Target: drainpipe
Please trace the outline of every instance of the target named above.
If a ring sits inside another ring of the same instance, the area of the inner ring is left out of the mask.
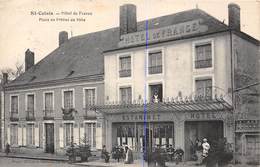
[[[235,127],[235,113],[234,113],[236,110],[236,104],[234,96],[234,74],[233,57],[233,48],[232,33],[232,29],[229,30],[230,36],[230,53],[231,57],[230,55],[231,67],[231,94],[232,102],[233,110],[232,115],[234,119],[233,120],[233,138],[234,146],[233,155],[235,161],[236,159],[236,149],[235,151],[236,146],[236,142]]]

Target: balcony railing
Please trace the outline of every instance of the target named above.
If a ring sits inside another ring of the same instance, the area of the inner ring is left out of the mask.
[[[19,121],[19,119],[18,112],[11,112],[10,119],[10,121]]]
[[[26,121],[35,121],[34,110],[27,110],[26,113]]]
[[[89,120],[94,119],[96,119],[97,115],[95,111],[93,110],[91,110],[87,108],[83,108],[83,111],[85,111],[84,118],[85,119]]]
[[[196,60],[195,63],[195,68],[205,68],[212,67],[212,59],[206,59],[204,60]]]
[[[52,110],[43,110],[44,114],[44,115],[43,119],[46,120],[54,120],[54,111]]]
[[[78,112],[73,108],[62,108],[63,118],[63,120],[74,120],[74,113]]]
[[[155,74],[162,73],[162,65],[157,65],[159,66],[153,66],[149,67],[149,74]]]
[[[120,70],[119,73],[120,77],[130,77],[131,75],[131,69],[123,69],[125,70]]]

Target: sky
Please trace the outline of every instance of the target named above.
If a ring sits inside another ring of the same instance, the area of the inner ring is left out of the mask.
[[[60,31],[69,31],[69,37],[107,29],[113,27],[119,26],[119,6],[126,3],[131,3],[137,5],[137,21],[148,19],[178,12],[191,9],[198,7],[221,21],[228,23],[228,4],[232,2],[238,4],[241,9],[241,30],[259,40],[260,40],[260,0],[179,0],[54,0],[0,0],[0,23],[1,27],[0,36],[0,69],[9,68],[15,68],[16,62],[24,64],[24,53],[28,48],[35,53],[35,63],[42,59],[58,47],[58,35]],[[81,18],[75,22],[60,20],[56,18],[73,19]],[[78,13],[78,15],[70,15],[60,12],[73,12]],[[56,15],[46,15],[46,13],[53,13]],[[56,21],[50,21],[51,18]],[[36,15],[32,14],[36,11]],[[44,20],[49,19],[48,21],[41,21]],[[55,14],[60,13],[60,16]],[[87,15],[82,15],[83,12]]]

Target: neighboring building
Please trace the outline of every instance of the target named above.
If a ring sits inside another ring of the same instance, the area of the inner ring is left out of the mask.
[[[25,53],[25,72],[13,81],[6,85],[4,97],[5,101],[5,132],[5,136],[3,144],[10,143],[13,148],[21,149],[21,151],[29,149],[33,151],[63,153],[66,146],[70,145],[72,141],[77,144],[82,143],[85,133],[88,142],[93,150],[102,148],[102,136],[101,125],[96,121],[99,117],[95,111],[90,111],[87,106],[90,104],[103,103],[104,82],[103,75],[103,58],[102,51],[111,47],[112,43],[108,40],[105,40],[113,37],[113,30],[93,33],[76,37],[69,38],[67,32],[61,32],[59,35],[59,47],[52,52],[38,63],[34,65],[34,53],[28,49]]]
[[[233,117],[244,112],[243,105],[251,106],[253,110],[258,110],[248,101],[238,102],[236,91],[242,86],[252,82],[240,80],[240,74],[244,73],[253,77],[258,75],[259,67],[257,55],[259,47],[259,41],[240,31],[240,8],[235,4],[229,4],[229,26],[223,23],[200,9],[194,9],[139,22],[136,21],[136,6],[127,4],[120,7],[120,27],[113,28],[68,39],[67,32],[61,32],[59,36],[59,47],[34,66],[34,53],[28,50],[26,52],[26,72],[12,82],[5,86],[5,136],[3,144],[8,142],[13,146],[24,146],[31,149],[49,152],[64,153],[64,148],[73,141],[79,144],[85,133],[93,149],[99,149],[105,144],[110,152],[113,146],[127,144],[137,153],[141,153],[146,149],[159,145],[163,147],[170,145],[184,149],[185,153],[185,160],[191,160],[191,143],[198,139],[207,138],[210,143],[219,139],[225,137],[235,150],[237,155],[246,157],[247,152],[241,152],[239,147],[245,147],[251,143],[239,139],[249,136],[247,131],[237,131],[237,126],[241,123]],[[258,132],[254,126],[252,135],[255,145],[259,144]],[[260,148],[256,147],[255,151],[251,151],[253,157],[257,157]],[[259,98],[253,100],[255,105],[259,105]],[[259,119],[256,119],[257,124],[259,127]]]

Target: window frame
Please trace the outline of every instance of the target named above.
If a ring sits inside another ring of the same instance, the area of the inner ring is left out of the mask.
[[[10,97],[10,101],[9,112],[11,117],[12,109],[12,97],[17,96],[17,108],[18,106],[17,111],[17,115],[19,115],[19,94],[11,94]]]
[[[54,91],[44,91],[43,94],[43,110],[46,110],[45,105],[45,100],[46,94],[51,93],[52,93],[52,110],[54,111],[55,106],[54,102],[55,104],[54,96],[55,98]]]
[[[165,66],[164,59],[165,55],[165,51],[163,47],[154,47],[156,48],[151,48],[147,49],[145,55],[146,53],[146,60],[145,65],[146,75],[147,77],[159,75],[164,75],[164,73],[165,69],[164,71]],[[151,53],[158,52],[161,51],[162,58],[161,62],[162,60],[162,72],[160,73],[150,74],[149,71],[149,54]]]
[[[25,143],[26,141],[26,146],[30,146],[28,147],[32,146],[35,146],[35,124],[32,122],[28,122],[26,125],[26,139]],[[28,131],[29,127],[29,124],[31,126],[32,124],[32,132],[31,139],[32,143],[30,144],[28,143],[29,137],[29,129]]]
[[[131,79],[133,76],[133,68],[134,70],[133,66],[134,68],[133,61],[133,52],[125,52],[127,53],[123,53],[117,54],[117,72],[116,70],[117,74],[117,78],[120,79]],[[120,62],[121,64],[120,58],[121,58],[124,57],[130,57],[130,62],[131,72],[130,76],[124,77],[120,77],[120,72],[121,66]]]
[[[68,91],[72,91],[72,99],[73,97],[72,104],[73,102],[72,107],[75,108],[75,89],[73,88],[69,88],[67,89],[62,89],[62,108],[64,108],[64,103],[65,105],[64,100],[64,92]]]
[[[134,94],[134,89],[132,84],[122,84],[118,85],[118,94],[117,92],[118,99],[117,97],[118,102],[121,102],[121,90],[119,89],[124,88],[129,88],[130,86],[131,90],[131,103],[132,103],[134,99],[134,95],[133,92]]]
[[[18,130],[19,126],[18,123],[12,123],[9,125],[10,131],[10,135],[9,133],[10,137],[10,143],[8,143],[12,146],[18,146],[18,142],[19,144],[18,139],[19,141],[18,137],[19,139],[18,134]],[[16,142],[14,145],[12,142],[12,137],[10,136],[14,136],[12,134],[12,129],[11,131],[12,128],[10,127],[15,126],[17,127],[16,136]]]
[[[93,90],[94,88],[95,98],[95,103],[93,104],[97,104],[97,87],[84,87],[83,90],[83,108],[86,108],[86,90]]]
[[[194,41],[192,43],[192,56],[193,60],[192,61],[192,65],[193,71],[202,71],[213,70],[214,68],[214,64],[215,52],[214,47],[215,49],[214,40],[213,38],[209,38],[211,39],[206,39]],[[212,59],[211,63],[212,63],[211,67],[208,67],[196,68],[195,62],[196,60],[196,47],[199,46],[204,45],[208,45],[206,44],[211,44],[211,61]]]
[[[66,124],[71,124],[72,125],[70,135],[74,137],[74,122],[69,122],[71,121],[67,122],[63,122],[63,131],[64,135],[63,133],[64,137],[64,144],[63,142],[64,147],[66,147],[70,145],[70,142],[67,146],[67,140],[66,142],[67,137],[66,126]],[[70,141],[71,143],[71,138]]]
[[[162,102],[164,98],[164,97],[168,97],[165,95],[165,84],[163,79],[159,79],[161,80],[155,80],[147,81],[146,84],[146,93],[145,97],[146,95],[146,100],[151,101],[150,90],[150,85],[154,85],[161,84],[162,86]]]
[[[212,81],[212,98],[211,96],[212,100],[215,96],[215,90],[214,92],[215,83],[214,74],[206,74],[204,75],[199,75],[193,76],[193,93],[196,97],[196,80],[200,80],[211,79]]]

